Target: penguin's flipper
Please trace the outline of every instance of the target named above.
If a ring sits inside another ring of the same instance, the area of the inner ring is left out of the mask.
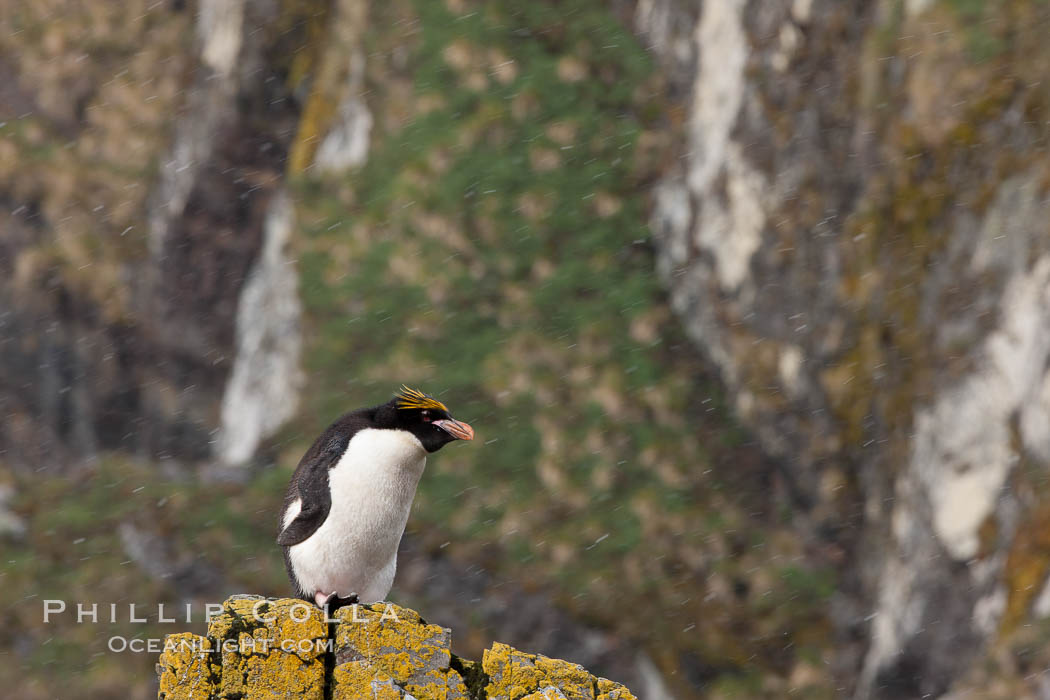
[[[331,506],[331,495],[329,487],[329,469],[338,459],[340,452],[336,447],[325,451],[297,469],[298,476],[295,482],[295,494],[289,493],[289,504],[297,498],[300,504],[300,510],[296,516],[287,526],[283,528],[277,538],[277,544],[285,547],[301,543],[312,535],[327,519]]]
[[[283,546],[290,546],[298,544],[309,538],[321,525],[326,520],[330,506],[330,501],[326,504],[308,504],[304,503],[299,513],[291,523],[281,531],[277,538],[277,544]]]

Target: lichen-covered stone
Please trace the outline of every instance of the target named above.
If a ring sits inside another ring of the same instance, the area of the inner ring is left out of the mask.
[[[450,669],[446,677],[446,691],[445,700],[467,700],[472,697],[471,693],[464,678],[455,669]]]
[[[325,695],[325,656],[328,632],[321,609],[300,600],[284,599],[271,600],[256,596],[234,596],[223,603],[223,612],[212,620],[208,631],[219,652],[221,663],[218,697],[252,699],[290,697],[322,700]]]
[[[319,608],[300,600],[238,595],[225,600],[222,612],[211,620],[208,638],[186,633],[169,635],[157,666],[160,683],[159,700],[262,700],[272,698],[355,700],[362,698],[377,700],[470,700],[474,698],[537,700],[635,700],[635,696],[620,684],[594,676],[577,664],[523,652],[496,642],[480,664],[450,654],[451,630],[426,623],[416,612],[388,603],[347,606],[326,619]],[[327,686],[325,669],[333,669]]]
[[[375,700],[399,700],[405,697],[403,689],[395,683],[390,676],[367,665],[355,664],[346,664],[336,668],[333,674],[333,685],[332,700],[353,700],[364,697],[371,698]]]
[[[338,621],[335,633],[335,674],[334,697],[358,698],[363,693],[371,693],[376,680],[388,677],[415,697],[441,698],[458,697],[463,680],[451,667],[451,630],[435,625],[427,625],[416,612],[391,604],[380,603],[372,605],[355,605],[339,610],[335,616]]]
[[[541,690],[527,695],[521,700],[566,700],[566,696],[558,689],[553,686],[546,686]]]
[[[596,684],[597,700],[637,700],[635,696],[626,687],[619,683],[603,678],[598,678]]]
[[[543,690],[549,687],[556,687],[563,695],[551,697],[563,697],[567,700],[594,700],[595,678],[579,665],[564,661],[519,651],[505,644],[496,643],[484,652],[483,667],[490,680],[485,692],[490,700],[513,700],[525,696],[531,691]],[[541,694],[528,697],[548,697]]]
[[[159,678],[158,700],[206,700],[211,697],[215,691],[219,670],[214,664],[214,656],[212,642],[208,638],[188,633],[179,633],[168,636],[165,640],[165,650],[161,653],[157,665],[157,671]]]

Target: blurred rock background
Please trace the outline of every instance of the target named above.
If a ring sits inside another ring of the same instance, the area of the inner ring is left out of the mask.
[[[436,455],[421,484],[392,597],[455,631],[454,650],[474,657],[494,639],[583,664],[648,698],[817,697],[1050,697],[1050,507],[1050,80],[1050,5],[1043,0],[503,1],[232,0],[16,0],[0,5],[0,312],[0,683],[19,698],[152,696],[154,656],[107,651],[111,635],[158,637],[171,630],[152,606],[220,601],[231,593],[286,594],[283,566],[273,540],[279,496],[298,458],[327,422],[349,408],[385,401],[402,381],[431,391],[477,428],[479,441]],[[43,598],[149,607],[150,624],[42,620]]]

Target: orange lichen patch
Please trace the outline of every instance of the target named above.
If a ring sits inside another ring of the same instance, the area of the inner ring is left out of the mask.
[[[187,700],[212,697],[216,689],[215,682],[218,676],[218,669],[213,666],[213,649],[210,639],[189,633],[178,633],[165,637],[165,648],[158,660],[159,687],[158,700]]]
[[[591,700],[594,696],[595,678],[582,667],[569,662],[521,652],[505,644],[495,643],[492,648],[484,651],[483,668],[490,678],[486,691],[489,700],[508,700],[521,698],[529,693],[549,687],[557,688],[566,700]]]
[[[1007,596],[1007,602],[1000,626],[1000,635],[1005,636],[1014,630],[1029,614],[1030,608],[1044,586],[1050,571],[1050,508],[1044,506],[1035,508],[1027,517],[1010,547],[1004,573]]]
[[[313,663],[305,663],[294,654],[285,653],[271,648],[268,654],[231,652],[222,654],[223,664],[220,692],[223,697],[294,697],[321,700],[324,696],[324,664],[319,658]]]
[[[335,616],[338,620],[335,634],[336,676],[337,688],[345,684],[347,694],[335,697],[361,697],[360,692],[369,695],[388,678],[416,698],[449,698],[450,679],[453,687],[463,682],[457,674],[450,678],[450,631],[437,625],[426,625],[415,612],[392,604],[379,603],[372,605],[356,605],[341,609]]]
[[[598,678],[596,684],[597,700],[636,700],[636,697],[623,685],[604,678]]]
[[[222,696],[318,698],[324,698],[325,656],[328,634],[321,610],[303,601],[291,599],[270,600],[256,596],[237,596],[229,599],[223,604],[223,612],[213,619],[209,627],[209,634],[220,653],[222,667],[219,682],[219,691]]]
[[[352,83],[350,79],[353,53],[362,43],[362,29],[367,23],[367,3],[346,0],[335,4],[331,11],[320,11],[310,17],[308,24],[311,32],[317,34],[313,52],[302,52],[310,61],[314,75],[309,95],[300,120],[298,132],[291,146],[288,162],[288,174],[300,175],[312,164],[321,141],[333,126],[340,104],[346,97]],[[304,68],[296,65],[292,73],[305,72]],[[318,34],[327,30],[327,37],[322,40]]]
[[[564,700],[565,696],[556,688],[552,686],[547,686],[541,690],[524,696],[521,700]]]
[[[396,685],[391,677],[381,671],[376,671],[368,665],[349,663],[336,667],[333,674],[333,685],[332,700],[356,700],[360,698],[372,698],[376,700],[398,700],[404,697],[403,691]]]
[[[451,669],[448,673],[446,679],[447,688],[446,697],[447,700],[452,700],[460,698],[466,699],[472,697],[471,691],[468,687],[463,677],[455,670]],[[466,662],[472,664],[475,662]]]
[[[213,639],[227,639],[242,631],[249,631],[262,627],[270,628],[282,639],[298,638],[305,639],[325,638],[327,634],[322,611],[314,606],[299,599],[267,599],[260,596],[233,596],[223,603],[223,612],[210,621],[209,636]]]

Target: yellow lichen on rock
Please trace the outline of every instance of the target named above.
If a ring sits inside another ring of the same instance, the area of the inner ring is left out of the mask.
[[[322,141],[335,122],[340,105],[355,85],[351,76],[355,51],[360,51],[363,29],[366,25],[367,3],[357,0],[337,0],[322,17],[327,29],[327,38],[318,45],[324,48],[317,50],[312,70],[313,80],[300,122],[298,132],[291,146],[288,162],[288,173],[295,175],[301,174],[312,165]]]
[[[165,647],[158,660],[157,669],[159,680],[158,700],[206,700],[213,695],[219,670],[212,665],[214,655],[211,641],[204,637],[188,633],[180,633],[167,636],[165,640]]]
[[[351,698],[376,692],[376,684],[387,677],[414,697],[441,699],[467,697],[465,684],[456,672],[451,669],[450,630],[436,625],[428,625],[413,611],[391,604],[380,603],[372,605],[353,605],[336,612],[334,698]]]
[[[638,700],[626,687],[619,683],[603,678],[598,678],[596,684],[597,700]]]
[[[255,596],[234,596],[224,603],[223,612],[211,621],[209,633],[221,655],[221,671],[219,681],[219,697],[268,698],[273,697],[324,698],[325,674],[325,656],[328,632],[322,611],[305,601],[288,599],[270,600]]]
[[[390,676],[365,664],[348,663],[336,668],[333,674],[333,700],[355,700],[362,697],[373,698],[377,700],[399,700],[405,696],[402,689],[396,685]]]
[[[522,652],[504,644],[494,643],[492,647],[484,652],[483,667],[490,680],[486,690],[489,700],[515,700],[523,697],[531,691],[542,690],[552,686],[560,690],[565,700],[593,700],[595,678],[579,665],[568,662]]]
[[[607,679],[595,677],[578,664],[519,651],[507,645],[496,642],[489,650],[484,651],[483,668],[490,681],[485,690],[489,700],[598,700],[637,700],[626,687]]]
[[[548,686],[541,690],[524,696],[521,700],[565,700],[566,696],[558,689],[552,686]]]
[[[416,612],[388,603],[347,606],[326,619],[322,611],[306,601],[234,595],[223,604],[221,612],[210,620],[208,638],[186,633],[169,635],[157,667],[160,683],[159,700],[261,700],[273,698],[356,700],[361,697],[376,700],[468,700],[475,698],[529,700],[636,700],[624,686],[594,676],[577,664],[522,652],[499,642],[485,652],[482,664],[451,655],[451,630],[426,623]]]

